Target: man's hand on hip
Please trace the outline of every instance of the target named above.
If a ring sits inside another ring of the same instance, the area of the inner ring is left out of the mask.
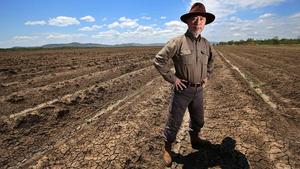
[[[203,83],[202,87],[205,88],[206,86],[206,84],[208,80],[207,76],[204,80],[203,78]]]
[[[178,89],[182,90],[187,87],[181,82],[188,82],[186,80],[177,78],[176,79],[174,83],[176,90],[180,90]]]

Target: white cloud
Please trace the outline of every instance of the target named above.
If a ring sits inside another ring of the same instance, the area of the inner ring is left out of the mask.
[[[237,17],[235,13],[247,9],[252,8],[252,9],[275,4],[282,2],[284,0],[262,0],[259,2],[256,0],[251,0],[243,2],[236,0],[230,0],[226,1],[222,0],[202,0],[207,7],[207,11],[215,14],[218,20],[213,23],[206,26],[202,34],[205,37],[211,42],[246,39],[250,38],[259,39],[271,38],[275,36],[282,38],[295,38],[300,36],[300,12],[294,14],[289,16],[280,16],[279,14],[269,13],[264,13],[256,18],[254,19],[244,19]],[[35,36],[16,36],[10,39],[10,42],[1,43],[7,46],[11,45],[14,46],[21,44],[33,44],[62,43],[76,41],[81,42],[85,41],[88,42],[108,44],[131,43],[131,42],[140,43],[145,43],[166,42],[171,38],[182,34],[187,30],[187,25],[177,20],[165,22],[163,25],[157,24],[142,25],[138,23],[140,19],[147,19],[147,15],[138,19],[132,18],[128,18],[124,16],[110,22],[110,24],[104,25],[92,25],[84,27],[78,27],[78,30],[83,31],[89,31],[102,30],[90,36],[83,34],[73,34],[53,33]],[[63,16],[59,16],[54,18],[49,19],[48,24],[58,26],[78,25],[80,22],[75,18]],[[45,21],[27,21],[24,25],[43,25],[48,23]],[[160,16],[160,19],[166,19],[166,16]],[[102,18],[102,22],[108,19],[106,18]],[[85,21],[89,20],[86,16]],[[289,27],[289,31],[285,30]],[[80,20],[83,20],[83,16]],[[254,13],[258,11],[253,11]]]
[[[151,20],[151,17],[149,16],[143,16],[139,18],[142,18],[140,19]]]
[[[221,41],[238,40],[250,38],[259,39],[273,38],[275,36],[286,38],[295,38],[299,36],[299,32],[296,28],[300,26],[300,12],[296,13],[290,16],[281,16],[277,14],[273,13],[265,13],[253,19],[244,19],[237,17],[238,13],[239,12],[251,9],[254,13],[260,10],[255,10],[257,9],[279,4],[287,0],[249,0],[245,1],[237,0],[191,0],[187,11],[189,10],[191,5],[196,2],[202,2],[206,6],[206,10],[216,15],[216,21],[206,26],[204,31],[202,34],[207,37],[211,41]],[[287,26],[291,30],[286,31]]]
[[[260,19],[259,18],[258,23],[263,23],[264,21],[264,19]]]
[[[142,26],[140,25],[136,30],[139,32],[153,32],[154,31],[153,27],[149,26]]]
[[[227,1],[221,0],[191,0],[190,6],[189,6],[187,10],[189,10],[191,5],[195,3],[196,2],[200,2],[204,4],[206,8],[206,11],[211,13],[215,14],[217,19],[220,18],[230,15],[237,12],[237,11],[249,8],[253,9],[258,8],[264,7],[272,5],[278,4],[284,1],[285,0],[241,0],[225,0]]]
[[[25,25],[31,25],[29,26],[36,25],[43,25],[47,24],[47,22],[42,20],[40,21],[29,21],[25,22]]]
[[[232,31],[236,31],[240,29],[240,27],[234,26],[235,27],[230,27],[231,32]]]
[[[290,16],[290,18],[300,18],[300,12],[298,13],[296,13]]]
[[[241,36],[241,34],[239,33],[234,33],[233,36]]]
[[[231,21],[236,22],[241,21],[241,19],[237,17],[233,16],[228,19]]]
[[[41,42],[37,39],[39,39],[39,36],[31,35],[32,36],[26,35],[21,35],[19,36],[15,36],[10,39],[9,40],[0,42],[0,48],[9,48],[15,46],[26,46],[30,45],[31,46],[39,46],[34,43],[39,42]]]
[[[239,7],[246,8],[259,8],[268,6],[278,4],[282,2],[284,2],[284,0],[249,0],[245,1],[245,0],[244,1],[238,0],[228,0],[228,3],[232,5],[238,5]]]
[[[116,37],[120,35],[120,33],[118,31],[114,30],[109,30],[107,31],[99,32],[95,35],[92,36],[92,38],[97,38],[107,40],[115,39],[113,38]]]
[[[55,18],[50,18],[48,22],[50,24],[48,25],[57,26],[62,26],[77,25],[80,23],[76,18],[64,16],[59,16]]]
[[[270,13],[266,13],[264,14],[259,16],[260,19],[268,18],[274,16],[274,14]]]
[[[78,30],[82,31],[92,31],[97,30],[102,28],[104,26],[94,25],[90,27],[83,27]]]
[[[87,22],[95,22],[95,18],[91,16],[85,16],[83,17],[82,17],[79,19]]]
[[[15,36],[11,39],[14,41],[28,41],[33,40],[39,38],[36,36]]]
[[[166,26],[170,28],[170,27],[173,28],[180,28],[185,27],[187,26],[183,23],[178,21],[171,21],[164,24],[166,25]]]
[[[210,25],[206,26],[203,35],[209,39],[207,40],[214,41],[220,41],[239,40],[243,39],[245,40],[249,38],[260,39],[265,39],[272,38],[275,36],[282,38],[295,38],[300,35],[298,29],[300,26],[300,21],[294,19],[287,16],[282,16],[276,15],[276,17],[267,17],[263,19],[259,18],[248,20],[250,19],[245,19],[235,18],[234,20],[226,19],[222,22],[218,23],[214,25]],[[289,29],[289,31],[286,31],[287,26]],[[284,19],[284,23],[282,22]]]
[[[138,19],[131,19],[124,17],[122,17],[118,20],[121,22],[120,25],[121,28],[134,28],[140,25],[137,23]]]
[[[121,17],[121,18],[118,19],[120,20],[113,22],[114,23],[108,25],[109,30],[110,29],[114,29],[119,27],[122,28],[135,28],[139,26],[138,22],[137,24],[138,19],[130,19],[125,17]]]
[[[117,28],[119,26],[119,22],[116,21],[114,22],[113,23],[108,25],[108,28],[111,29]]]
[[[236,9],[232,6],[226,3],[228,1],[214,0],[200,0],[202,1],[196,0],[192,0],[189,6],[187,12],[190,9],[191,5],[195,3],[196,2],[201,2],[205,5],[206,9],[206,11],[211,13],[215,14],[217,18],[219,18],[232,14],[236,12]]]
[[[131,28],[123,30],[118,31],[113,29],[106,31],[99,32],[95,35],[91,36],[95,39],[98,39],[102,41],[100,43],[116,44],[123,43],[160,43],[165,42],[169,39],[184,33],[186,30],[186,25],[178,21],[171,21],[164,24],[164,28],[160,28],[155,25],[139,25],[133,29]],[[115,26],[116,27],[120,27],[121,22],[119,21],[124,21],[128,19],[126,18],[120,18]]]
[[[29,35],[15,36],[8,40],[3,42],[2,44],[0,41],[0,47],[5,47],[7,48],[15,46],[21,46],[25,47],[34,46],[39,46],[47,44],[56,43],[61,43],[80,42],[85,43],[92,42],[89,40],[91,40],[87,35],[83,34],[68,34],[58,33],[52,32],[54,33],[36,33],[32,35]]]
[[[182,23],[184,22],[175,21],[171,21],[166,23],[165,22],[166,30],[172,30],[176,32],[184,32],[187,28],[186,24]]]
[[[51,33],[53,34],[49,34],[46,38],[47,39],[62,39],[66,40],[66,39],[70,40],[86,36],[87,35],[81,34],[67,34],[55,33]]]

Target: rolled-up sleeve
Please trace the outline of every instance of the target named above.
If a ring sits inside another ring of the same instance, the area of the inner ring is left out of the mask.
[[[158,53],[153,60],[154,64],[154,65],[159,72],[163,77],[165,80],[173,84],[175,82],[176,78],[176,77],[172,71],[171,72],[171,68],[169,64],[170,60],[176,53],[177,49],[175,40],[170,40]]]

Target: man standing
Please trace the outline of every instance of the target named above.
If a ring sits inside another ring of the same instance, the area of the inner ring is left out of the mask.
[[[205,7],[202,3],[194,3],[189,12],[181,16],[181,20],[188,25],[188,29],[185,34],[170,40],[159,52],[154,59],[154,65],[166,81],[167,81],[175,85],[172,92],[169,114],[164,132],[165,144],[163,155],[163,158],[167,166],[171,166],[172,162],[171,152],[172,144],[175,141],[177,133],[181,125],[185,111],[188,108],[190,115],[190,120],[189,131],[192,148],[198,148],[208,142],[201,139],[199,136],[200,131],[204,124],[203,93],[203,88],[206,84],[208,79],[212,74],[213,68],[214,55],[208,41],[200,34],[203,30],[206,24],[212,23],[216,17],[212,14],[206,12]],[[175,68],[175,75],[170,69],[168,63],[171,58]]]

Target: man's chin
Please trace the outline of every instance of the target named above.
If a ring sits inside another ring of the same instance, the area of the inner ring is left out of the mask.
[[[203,31],[201,30],[197,30],[199,31],[193,31],[197,34],[199,34]]]
[[[201,27],[200,29],[193,29],[193,32],[197,33],[201,33],[202,31]]]

